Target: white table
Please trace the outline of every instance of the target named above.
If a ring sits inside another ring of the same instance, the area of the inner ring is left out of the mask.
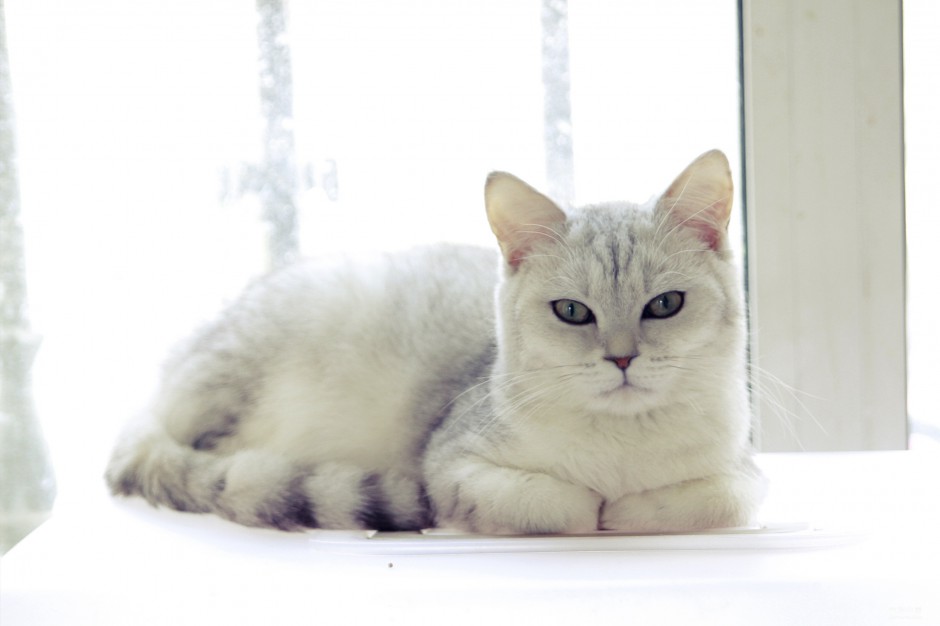
[[[101,492],[85,506],[64,508],[0,560],[0,626],[191,624],[562,624],[784,624],[789,625],[940,624],[940,454],[913,452],[759,455],[759,461],[771,480],[771,492],[760,518],[771,530],[689,536],[484,539],[381,535],[369,540],[361,533],[283,533],[239,527],[216,518],[152,509],[139,501],[112,501]]]

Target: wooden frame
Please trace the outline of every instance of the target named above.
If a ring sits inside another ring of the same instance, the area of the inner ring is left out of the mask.
[[[744,115],[750,301],[758,444],[762,450],[861,450],[906,448],[907,442],[905,332],[904,206],[901,20],[901,0],[742,0]]]

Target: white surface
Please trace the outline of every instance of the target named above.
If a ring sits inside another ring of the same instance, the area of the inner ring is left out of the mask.
[[[822,529],[805,523],[773,523],[738,528],[709,530],[691,533],[623,534],[607,531],[584,534],[532,536],[493,536],[469,535],[443,529],[430,529],[422,532],[320,531],[312,533],[312,543],[315,549],[340,554],[404,555],[479,554],[550,552],[718,551],[729,550],[785,550],[842,546],[862,540],[862,535],[851,531]]]
[[[291,534],[242,528],[212,517],[153,510],[137,501],[115,503],[103,497],[81,509],[62,510],[0,561],[0,623],[4,626],[59,624],[356,624],[370,621],[385,624],[539,623],[586,624],[608,619],[635,624],[940,624],[940,546],[937,531],[940,526],[940,457],[925,452],[762,455],[759,460],[773,482],[761,519],[776,531],[718,533],[648,537],[510,538],[494,551],[492,539],[459,537],[446,549],[447,535],[437,532],[426,538],[437,547],[424,547],[417,535],[367,539],[360,533]],[[402,539],[418,547],[423,554],[388,553],[388,545]],[[755,545],[753,538],[774,535],[771,545]],[[478,541],[481,553],[465,552],[466,544]],[[807,535],[823,541],[806,544]]]

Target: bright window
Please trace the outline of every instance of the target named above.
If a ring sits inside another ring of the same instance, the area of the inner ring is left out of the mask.
[[[778,393],[808,449],[894,446],[904,430],[903,324],[892,320],[877,349],[847,360],[825,359],[801,308],[795,333],[785,315],[774,320],[773,284],[786,286],[780,301],[799,302],[797,286],[819,267],[793,261],[775,241],[799,250],[801,217],[791,203],[777,211],[767,190],[792,190],[800,172],[777,166],[845,147],[830,137],[815,137],[813,125],[780,125],[814,117],[814,106],[838,122],[845,113],[814,93],[860,102],[873,92],[862,73],[849,94],[825,82],[842,74],[816,59],[825,59],[832,30],[815,39],[801,29],[815,10],[841,39],[839,52],[864,67],[870,52],[892,67],[890,22],[862,9],[846,21],[820,0],[786,3],[743,1],[745,89],[748,157],[742,159],[739,8],[727,0],[669,0],[645,3],[532,0],[323,0],[289,3],[283,33],[259,37],[259,9],[274,2],[218,0],[5,0],[5,19],[16,116],[17,156],[31,327],[43,338],[33,371],[33,393],[58,477],[61,504],[80,504],[90,489],[104,489],[100,475],[119,426],[146,401],[168,347],[237,294],[244,282],[277,261],[274,229],[265,211],[265,163],[286,159],[294,184],[297,250],[304,255],[365,248],[397,248],[438,240],[491,244],[482,206],[482,182],[491,169],[507,169],[558,198],[579,203],[605,199],[643,200],[662,189],[691,159],[707,149],[721,148],[731,159],[739,192],[748,184],[751,235],[762,238],[750,276],[751,295],[762,303],[754,327],[757,362],[795,391]],[[924,96],[913,80],[908,82],[908,205],[935,206],[924,173],[935,171],[935,89]],[[876,408],[857,429],[851,410],[871,408],[855,399],[842,414],[827,410],[867,380],[857,373],[887,353],[889,411]],[[289,52],[291,97],[263,101],[260,57],[281,61]],[[911,259],[911,330],[926,327],[928,269],[931,262]],[[935,337],[911,349],[912,380],[925,376]],[[932,433],[927,392],[911,390],[911,408],[923,431]],[[768,429],[759,438],[768,449],[795,447],[786,428]],[[871,160],[839,173],[853,180],[877,165],[877,172],[901,172],[899,157],[885,168]],[[890,229],[865,221],[859,236],[887,232],[901,223],[900,205],[888,204]],[[800,60],[818,69],[817,90],[798,85]],[[841,335],[838,318],[829,317],[842,346],[857,346],[868,326]],[[935,20],[937,11],[927,0],[910,0],[910,11]],[[868,155],[865,133],[850,134],[854,121],[840,137]],[[876,246],[892,273],[903,248]],[[923,53],[911,76],[937,76]],[[874,2],[889,19],[900,19],[896,1]],[[829,420],[821,438],[803,406]],[[908,224],[928,236],[932,229],[912,213]],[[794,79],[785,99],[777,96],[780,77]],[[927,18],[905,28],[930,34]],[[900,107],[900,73],[896,100],[877,100],[886,107]],[[799,366],[815,362],[827,365],[810,375]],[[911,251],[931,248],[911,234]],[[861,256],[853,235],[846,238],[851,255]],[[787,216],[769,228],[768,215]]]
[[[940,169],[940,124],[937,114],[940,109],[940,42],[937,37],[940,27],[940,5],[930,0],[905,0],[904,5],[904,71],[906,204],[908,313],[908,405],[911,421],[911,447],[924,446],[936,447],[940,441],[940,412],[936,402],[937,355],[940,351],[940,328],[937,324],[936,310],[940,305],[937,288],[937,269],[940,265],[940,252],[935,242],[935,235],[940,229],[940,218],[936,210],[940,203],[940,193],[935,178]]]
[[[267,267],[270,228],[257,190],[267,128],[259,94],[258,11],[254,2],[167,0],[106,1],[7,0],[5,8],[16,106],[19,170],[32,328],[44,338],[34,368],[34,396],[56,466],[61,500],[80,499],[88,487],[100,488],[99,476],[119,426],[145,401],[168,347],[237,293],[246,280]],[[566,32],[556,16],[543,24],[542,4],[564,8],[564,2],[432,0],[290,2],[284,42],[288,43],[293,92],[283,123],[293,133],[299,244],[303,254],[362,248],[396,248],[440,239],[492,244],[482,207],[482,183],[490,169],[507,169],[549,192],[581,202],[599,199],[645,199],[662,190],[689,161],[708,148],[722,148],[737,165],[739,140],[737,9],[727,1],[674,0],[643,5],[618,2],[571,3],[567,23],[570,120],[555,106],[555,147],[571,130],[570,188],[557,185],[566,160],[546,158],[544,84],[550,83],[557,99],[564,44],[543,51],[543,29]],[[553,56],[543,81],[543,58]]]

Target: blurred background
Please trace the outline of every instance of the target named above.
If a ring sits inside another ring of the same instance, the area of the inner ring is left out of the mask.
[[[656,2],[533,0],[321,0],[285,4],[276,0],[2,0],[9,70],[3,122],[12,132],[4,185],[15,179],[18,220],[6,220],[6,241],[22,243],[21,267],[9,244],[2,257],[7,278],[20,266],[25,290],[0,292],[8,309],[15,295],[19,317],[6,324],[31,360],[21,403],[48,447],[11,445],[31,435],[8,410],[2,416],[5,520],[25,504],[19,473],[47,450],[55,483],[41,462],[29,472],[38,481],[36,503],[57,493],[58,506],[76,506],[104,489],[100,476],[119,427],[146,402],[168,348],[236,295],[248,279],[299,256],[366,249],[396,249],[441,240],[492,245],[482,206],[482,182],[491,169],[509,170],[565,204],[610,199],[642,201],[660,192],[687,163],[706,149],[720,148],[728,154],[738,182],[742,177],[739,7],[729,0],[667,0]],[[936,229],[939,91],[938,5],[928,0],[904,1],[910,413],[915,445],[931,445],[940,432],[940,414],[934,406],[932,357],[940,347],[933,314],[938,248],[929,241]]]

